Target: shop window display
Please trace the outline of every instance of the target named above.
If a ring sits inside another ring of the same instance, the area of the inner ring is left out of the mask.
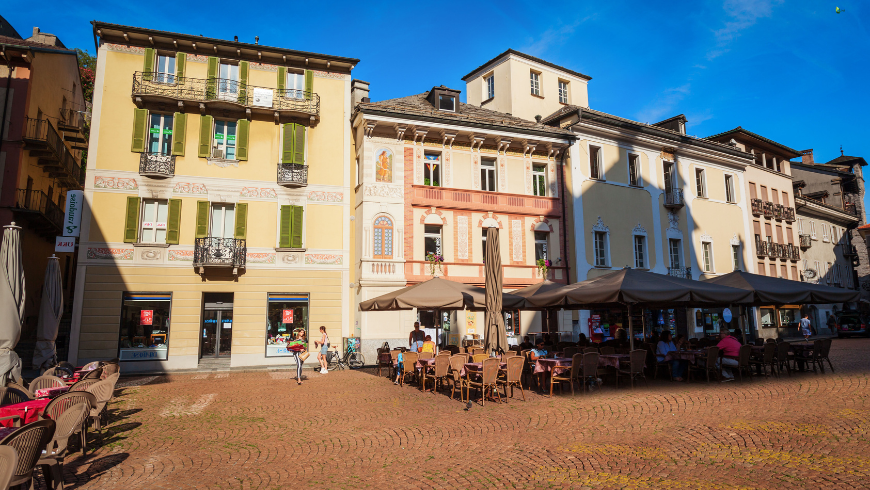
[[[296,340],[301,340],[307,345],[309,340],[308,323],[308,315],[309,299],[307,294],[281,293],[270,293],[268,300],[266,343],[266,357],[292,357],[293,352],[287,349],[287,343]]]
[[[153,360],[166,360],[168,353],[171,301],[171,293],[124,293],[123,298],[121,317],[119,345],[119,360],[124,361]]]

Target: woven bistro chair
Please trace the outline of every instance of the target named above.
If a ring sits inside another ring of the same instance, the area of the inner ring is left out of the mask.
[[[821,352],[819,356],[820,360],[820,365],[823,360],[828,362],[828,364],[833,374],[835,372],[833,366],[829,357],[830,351],[832,344],[832,339],[828,338],[829,339],[822,339],[821,342],[823,343]]]
[[[435,354],[431,352],[420,352],[419,355],[418,360],[423,359],[430,359],[434,358]]]
[[[461,401],[463,398],[464,380],[461,375],[461,371],[464,365],[467,361],[467,355],[463,354],[456,354],[449,357],[449,372],[452,383],[451,400],[453,399],[457,386],[459,387]]]
[[[0,446],[0,489],[6,489],[10,487],[10,484],[17,466],[18,456],[16,449],[11,446]]]
[[[10,387],[4,387],[0,389],[0,406],[10,405],[24,402],[29,400],[28,396],[24,393],[17,389]]]
[[[35,395],[32,392],[22,385],[14,381],[8,381],[5,387],[14,389],[26,396],[29,401],[35,399]]]
[[[820,339],[813,342],[813,347],[811,352],[811,356],[805,359],[812,365],[814,374],[816,371],[816,365],[818,365],[821,372],[823,375],[825,371],[823,361],[821,357],[822,352],[824,347],[824,341]]]
[[[51,375],[47,376],[43,375],[33,380],[28,387],[30,392],[35,394],[36,390],[48,388],[67,387],[66,383],[60,378]]]
[[[637,378],[643,378],[645,385],[647,382],[644,373],[644,369],[647,351],[642,349],[637,349],[630,352],[629,366],[628,370],[623,369],[617,370],[617,388],[618,386],[620,376],[629,377],[632,389],[634,387],[634,380]]]
[[[743,372],[746,371],[750,380],[751,380],[752,374],[751,358],[752,346],[748,345],[742,345],[739,350],[738,356],[737,358],[738,364],[735,369],[739,373],[740,381],[743,381]]]
[[[473,355],[484,354],[486,353],[484,348],[472,348],[471,350],[471,354]]]
[[[583,391],[588,393],[589,381],[597,383],[599,364],[599,354],[596,352],[582,353],[582,369],[580,373],[580,380],[583,385]]]
[[[562,391],[561,384],[563,382],[568,382],[570,385],[572,396],[575,396],[574,385],[575,380],[579,381],[581,368],[582,368],[582,354],[575,354],[572,358],[572,364],[570,368],[557,371],[558,366],[554,366],[550,378],[550,395],[552,398],[553,392],[553,387],[558,384],[560,392]]]
[[[81,380],[77,382],[70,386],[68,392],[81,391],[85,391],[91,386],[101,381],[102,380],[96,379],[87,379],[85,380]]]
[[[616,351],[614,347],[610,346],[604,346],[599,349],[600,354],[605,355],[612,355],[616,353]]]
[[[389,376],[389,374],[393,364],[390,350],[388,349],[379,348],[377,351],[377,376],[381,376],[381,370],[386,369]]]
[[[79,378],[80,380],[91,379],[95,379],[99,380],[102,379],[102,371],[103,371],[101,367],[97,367],[96,369],[89,371],[83,375]]]
[[[563,357],[568,358],[573,358],[576,353],[578,353],[578,349],[576,347],[572,346],[570,347],[566,347],[562,350],[563,354]]]
[[[490,358],[483,361],[482,372],[481,376],[476,380],[470,378],[466,383],[468,393],[467,397],[470,401],[470,388],[478,388],[481,392],[481,405],[485,407],[485,396],[488,389],[492,395],[493,391],[500,402],[500,396],[497,387],[497,379],[500,363],[498,359],[494,358]]]
[[[669,379],[673,382],[673,370],[672,366],[671,361],[658,361],[656,351],[657,347],[652,344],[648,344],[648,352],[652,355],[653,363],[653,380],[657,379],[658,375],[659,368],[667,369],[669,375]]]
[[[114,392],[114,387],[119,377],[119,373],[115,373],[108,378],[100,381],[88,387],[86,391],[94,395],[97,404],[91,408],[90,415],[90,420],[99,433],[100,445],[102,445],[102,431],[103,419],[106,415],[106,408],[108,403],[111,399]]]
[[[81,368],[82,371],[89,371],[93,370],[97,368],[101,365],[102,361],[94,361],[89,363],[88,363]]]
[[[49,488],[63,488],[63,461],[68,452],[69,438],[80,430],[90,411],[90,407],[85,403],[79,403],[72,406],[62,413],[56,422],[56,429],[53,436],[36,464],[41,468]]]
[[[422,373],[423,379],[423,391],[426,391],[426,384],[430,379],[433,383],[433,394],[436,393],[439,381],[443,389],[444,384],[450,377],[450,355],[435,355],[434,368]]]
[[[33,470],[43,451],[54,435],[56,424],[54,420],[41,420],[19,428],[0,440],[0,445],[12,446],[18,454],[18,459],[9,488],[21,485],[32,487]]]
[[[390,358],[391,363],[389,368],[390,378],[391,379],[395,378],[398,374],[398,365],[397,363],[398,359],[398,355],[402,352],[399,350],[393,350],[389,352]]]
[[[101,379],[106,379],[111,375],[120,372],[120,366],[118,362],[107,362],[101,366],[102,370]]]
[[[418,353],[406,352],[403,354],[402,371],[399,380],[400,386],[404,386],[405,378],[408,377],[412,377],[413,378],[416,374],[416,370],[415,365],[418,360]]]
[[[478,363],[490,358],[491,357],[487,354],[483,353],[477,353],[479,354],[474,354],[472,357],[474,363]]]
[[[776,344],[775,357],[775,361],[776,367],[781,375],[785,369],[791,377],[792,373],[791,362],[792,358],[788,343],[784,342]]]
[[[594,347],[585,347],[582,352],[585,354],[588,353],[594,353],[598,354],[599,352],[598,348]]]
[[[93,394],[85,391],[76,391],[62,394],[51,400],[42,412],[41,419],[47,419],[58,420],[63,413],[72,406],[78,404],[87,404],[89,410],[97,406],[96,398]],[[81,437],[81,447],[83,452],[87,449],[85,433],[82,423],[78,428],[74,433],[79,433]]]
[[[502,359],[519,356],[519,352],[518,352],[514,350],[510,350],[503,352],[501,355]]]
[[[694,365],[690,364],[687,374],[687,379],[690,380],[692,371],[702,371],[706,373],[707,381],[709,384],[710,378],[710,373],[713,373],[718,380],[721,376],[721,371],[717,363],[719,356],[719,348],[715,346],[709,346],[704,349],[706,353],[698,365]]]
[[[497,384],[503,387],[506,401],[508,397],[507,392],[508,385],[511,389],[511,398],[513,397],[514,387],[517,386],[520,388],[523,401],[525,401],[524,390],[522,383],[522,373],[525,360],[520,356],[509,356],[506,361],[506,369],[500,371],[503,376],[500,376],[497,380]]]
[[[753,342],[755,346],[763,346],[765,342],[765,339],[761,338],[755,338]]]
[[[776,361],[775,358],[777,346],[775,342],[766,342],[764,345],[763,353],[760,359],[751,359],[750,364],[757,367],[762,375],[767,375],[767,367],[770,367],[771,373],[777,376],[775,365]]]

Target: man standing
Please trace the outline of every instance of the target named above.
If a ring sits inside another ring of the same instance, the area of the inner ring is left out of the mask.
[[[418,352],[422,348],[425,337],[425,332],[420,329],[420,323],[415,321],[414,326],[414,330],[411,331],[409,337],[409,345],[411,352]]]
[[[724,357],[721,360],[723,382],[728,381],[733,381],[734,377],[730,368],[739,366],[738,360],[741,343],[732,335],[727,327],[720,328],[720,340],[717,346],[722,352]]]
[[[800,321],[799,325],[800,325],[801,334],[805,337],[805,341],[809,341],[810,336],[812,335],[812,331],[811,322],[809,319],[809,313],[804,313],[803,317]]]

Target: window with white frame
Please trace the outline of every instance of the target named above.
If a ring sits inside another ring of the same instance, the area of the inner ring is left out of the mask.
[[[839,240],[838,239],[838,231],[837,227],[832,225],[831,228],[831,241],[836,244]]]
[[[705,173],[704,169],[695,169],[696,182],[696,186],[697,196],[703,198],[707,197],[706,190],[706,184]]]
[[[214,131],[212,157],[221,159],[236,160],[236,137],[237,121],[229,121],[215,120],[214,125]]]
[[[814,268],[816,273],[816,277],[820,283],[824,281],[823,272],[821,265],[819,261],[814,261]]]
[[[305,97],[305,79],[304,72],[300,70],[300,71],[287,70],[286,79],[286,97],[291,98],[301,99]]]
[[[730,203],[736,202],[735,192],[734,185],[734,176],[726,174],[725,177],[725,181],[726,201]]]
[[[589,145],[590,163],[590,178],[595,179],[599,179],[603,180],[603,175],[601,171],[601,148],[596,146]]]
[[[228,203],[212,203],[211,208],[211,230],[210,237],[223,238],[234,238],[235,214],[234,204]]]
[[[441,185],[441,171],[440,159],[441,155],[437,153],[425,153],[424,158],[424,185],[437,187]]]
[[[481,172],[481,190],[494,192],[496,189],[496,163],[495,159],[482,158],[480,166]]]
[[[822,228],[822,241],[825,242],[829,242],[830,240],[829,236],[828,225],[824,223],[823,222],[821,226]]]
[[[646,258],[646,237],[642,235],[634,235],[633,238],[634,244],[634,248],[635,268],[644,269],[648,268]]]
[[[161,244],[166,243],[166,238],[168,211],[168,200],[143,199],[140,239],[141,243],[154,243]]]
[[[713,268],[713,264],[712,242],[702,242],[703,260],[703,268],[704,272],[714,272]]]
[[[640,187],[642,185],[641,180],[641,176],[640,159],[639,155],[633,154],[628,154],[629,178],[629,185],[634,186]]]
[[[442,226],[438,225],[424,225],[424,257],[430,254],[442,256]]]
[[[176,60],[175,56],[168,56],[159,54],[157,55],[156,72],[154,79],[157,83],[165,83],[170,84],[175,83],[176,66]]]
[[[569,102],[568,81],[558,80],[559,98],[559,102],[564,104],[568,104]]]
[[[530,70],[530,87],[532,95],[541,96],[540,85],[540,80],[541,74]]]
[[[733,270],[740,270],[740,245],[732,245],[732,250]]]
[[[491,75],[485,78],[486,91],[486,95],[485,99],[490,99],[494,97],[495,92],[495,88],[494,75]]]
[[[535,257],[536,261],[548,258],[548,242],[549,232],[534,231],[535,245]]]
[[[173,115],[169,114],[161,114],[151,113],[149,116],[149,129],[148,152],[154,154],[171,155],[172,143]]]
[[[810,235],[813,240],[817,240],[817,236],[815,226],[815,222],[811,220],[810,223]]]
[[[804,233],[803,219],[799,217],[798,222],[798,229],[799,235],[803,235]]]
[[[681,240],[677,239],[669,239],[669,246],[670,268],[678,268],[682,267],[682,255]]]
[[[546,184],[546,167],[542,165],[534,165],[532,170],[533,190],[533,195],[541,197],[545,197],[547,185]]]
[[[593,251],[594,249],[594,265],[597,267],[608,267],[607,254],[607,232],[595,231],[594,236]]]
[[[222,62],[219,67],[219,75],[218,86],[219,98],[230,101],[236,102],[238,97],[239,89],[239,64],[234,64],[224,63]]]
[[[454,96],[446,95],[439,95],[439,110],[453,112],[455,112],[456,106],[456,100]]]

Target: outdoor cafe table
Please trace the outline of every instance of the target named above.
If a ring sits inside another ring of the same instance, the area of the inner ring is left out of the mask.
[[[53,398],[70,390],[70,386],[65,386],[63,387],[57,387],[37,389],[33,394],[38,398],[46,398],[44,397]]]
[[[21,426],[37,421],[41,413],[45,407],[51,400],[47,398],[42,399],[31,400],[15,404],[0,407],[0,417],[6,417],[16,415],[20,416]],[[14,427],[14,419],[4,419],[0,421],[0,425],[7,427]]]
[[[482,370],[483,364],[482,362],[478,363],[465,363],[460,371],[460,376],[466,376],[468,373],[468,371],[474,371],[476,372]],[[505,369],[508,363],[505,362],[500,362],[499,369]]]
[[[19,428],[15,427],[0,427],[0,440],[4,439],[7,436]]]
[[[620,362],[624,362],[630,360],[630,354],[600,354],[599,357],[599,367],[605,367],[609,366],[614,368],[618,370],[620,366]]]
[[[536,360],[534,371],[534,374],[542,374],[555,371],[553,370],[562,371],[570,368],[572,364],[572,358],[540,358]]]
[[[668,352],[664,359],[664,363],[665,362],[676,360],[686,360],[693,364],[697,364],[698,358],[703,357],[707,352],[703,350],[678,350],[674,351]]]

